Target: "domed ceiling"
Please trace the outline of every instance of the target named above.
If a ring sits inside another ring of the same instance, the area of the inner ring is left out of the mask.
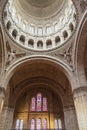
[[[16,8],[21,15],[21,10],[22,12],[22,16],[24,12],[24,16],[26,12],[27,16],[28,15],[40,18],[48,17],[52,16],[52,15],[60,10],[62,5],[63,5],[63,4],[65,0],[14,0],[14,4]]]
[[[13,40],[19,45],[27,49],[38,51],[49,50],[59,47],[65,43],[72,35],[76,27],[76,22],[77,24],[76,17],[76,10],[72,1],[70,0],[8,0],[4,10],[4,15],[3,20],[7,31],[6,31]]]
[[[46,7],[54,3],[56,1],[54,0],[25,0],[25,1],[33,6],[35,6],[41,8]],[[18,0],[21,1],[23,0]]]

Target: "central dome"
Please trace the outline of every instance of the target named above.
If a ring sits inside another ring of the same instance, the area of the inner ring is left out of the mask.
[[[3,20],[4,20],[5,27],[7,30],[7,32],[12,39],[15,40],[16,43],[25,48],[37,51],[48,50],[56,48],[61,46],[69,40],[75,30],[77,21],[76,20],[76,10],[72,1],[73,0],[8,0],[8,2],[5,7],[3,15],[6,15]]]
[[[19,13],[23,16],[24,14],[24,17],[27,13],[27,16],[41,19],[42,18],[48,18],[52,16],[61,9],[63,4],[65,0],[13,0],[14,2],[14,4]],[[24,18],[26,19],[25,16]]]
[[[56,1],[54,0],[25,0],[25,1],[33,6],[35,6],[41,8],[46,7],[50,5],[54,2]],[[21,1],[22,0],[20,0],[20,1]]]

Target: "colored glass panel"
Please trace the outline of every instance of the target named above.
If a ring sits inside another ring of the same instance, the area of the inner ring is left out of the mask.
[[[43,121],[43,130],[47,130],[47,120],[46,117]]]
[[[31,102],[31,111],[35,111],[35,97],[32,97]]]
[[[41,111],[41,98],[42,96],[39,92],[37,95],[37,111]]]
[[[39,117],[37,120],[37,125],[36,123],[37,129],[37,130],[41,130],[41,119]]]
[[[43,100],[43,111],[47,111],[47,98],[44,97]]]
[[[59,129],[62,129],[62,124],[61,119],[58,119]]]
[[[56,118],[54,124],[55,122],[55,130],[58,130],[58,120]]]
[[[16,122],[16,130],[18,130],[20,125],[20,121],[19,118]]]
[[[23,120],[20,120],[20,130],[23,130]]]
[[[30,130],[35,130],[35,119],[31,119],[31,123]]]

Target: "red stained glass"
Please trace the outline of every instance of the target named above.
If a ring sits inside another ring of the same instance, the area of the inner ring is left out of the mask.
[[[42,96],[41,93],[38,93],[37,96],[37,111],[41,111],[41,102],[42,98],[41,100]]]
[[[43,100],[43,111],[47,111],[47,98],[44,97]]]
[[[35,111],[35,97],[32,97],[31,102],[31,111]]]

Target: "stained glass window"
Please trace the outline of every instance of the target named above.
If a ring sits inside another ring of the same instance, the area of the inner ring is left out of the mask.
[[[35,97],[32,97],[31,102],[31,111],[35,111]]]
[[[62,124],[61,119],[55,119],[55,130],[63,129],[62,128]]]
[[[58,119],[59,129],[62,129],[62,124],[61,119]]]
[[[47,111],[47,98],[45,97],[42,98],[42,94],[40,93],[39,92],[36,96],[31,98],[31,111],[35,111],[39,112],[40,111],[45,111],[43,112]]]
[[[35,130],[35,119],[31,119],[31,129],[29,130]]]
[[[41,93],[38,93],[37,96],[37,111],[41,111],[41,100],[42,96]]]
[[[43,130],[47,130],[47,120],[46,117],[43,121]]]
[[[23,120],[20,120],[20,130],[24,129],[23,128]]]
[[[18,118],[16,121],[16,130],[18,130],[20,125],[20,120]]]
[[[55,122],[55,130],[58,130],[58,120],[56,118],[54,124]]]
[[[43,111],[47,111],[47,98],[44,97],[43,100]]]
[[[41,130],[42,126],[42,124],[40,123],[42,123],[40,118],[38,118],[37,121],[37,130]]]
[[[23,120],[17,119],[16,124],[16,130],[23,130]]]

